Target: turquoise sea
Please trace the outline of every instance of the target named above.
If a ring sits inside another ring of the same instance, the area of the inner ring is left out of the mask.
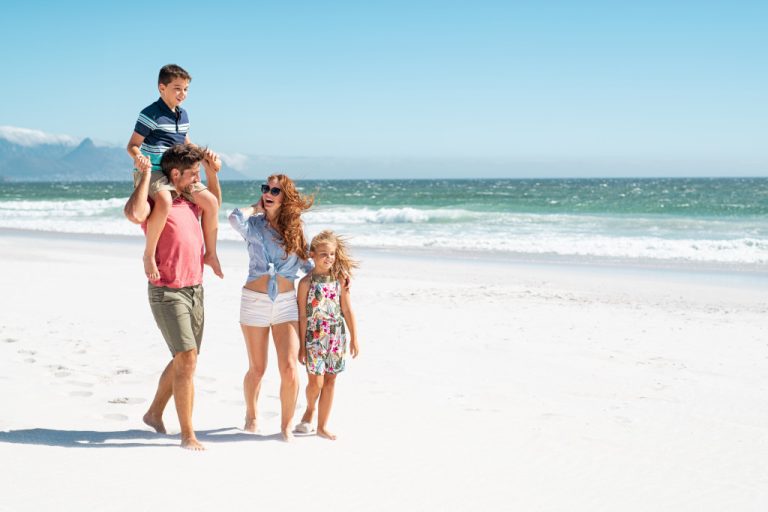
[[[327,227],[349,236],[354,247],[443,251],[447,253],[488,253],[536,258],[546,256],[594,260],[696,263],[761,269],[768,261],[768,178],[630,178],[624,179],[482,179],[460,180],[354,180],[302,181],[298,183],[304,193],[315,193],[315,206],[305,217],[309,235]],[[122,206],[132,190],[131,182],[26,183],[0,183],[0,227],[42,231],[142,236],[140,229],[123,219]],[[220,238],[233,241],[239,238],[224,219],[232,208],[252,203],[259,198],[259,181],[237,182],[222,182],[224,200]]]

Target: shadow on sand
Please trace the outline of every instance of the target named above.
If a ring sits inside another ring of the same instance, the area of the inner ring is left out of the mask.
[[[178,447],[180,443],[179,435],[168,435],[160,434],[147,430],[95,431],[60,430],[37,428],[21,430],[0,431],[0,442],[5,443],[52,446],[72,448],[124,448],[147,447]],[[202,443],[225,443],[229,442],[282,440],[281,434],[263,435],[250,434],[233,427],[219,429],[196,431],[197,438]]]

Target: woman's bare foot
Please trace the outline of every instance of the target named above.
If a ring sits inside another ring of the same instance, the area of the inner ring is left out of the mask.
[[[281,431],[282,437],[284,442],[291,442],[294,440],[294,436],[290,429],[290,428],[286,429],[285,429]]]
[[[204,451],[205,447],[193,436],[188,438],[183,438],[180,446],[182,448],[194,451]]]
[[[257,421],[255,418],[251,419],[246,418],[245,423],[243,430],[247,432],[254,433],[258,432],[257,431]]]
[[[143,257],[143,262],[145,274],[150,281],[155,281],[159,279],[159,271],[155,259],[154,254],[149,254],[145,253]]]
[[[328,431],[324,428],[318,428],[317,431],[317,435],[324,438],[331,440],[336,440],[336,435]]]
[[[206,252],[204,256],[204,263],[210,266],[215,274],[220,278],[224,278],[223,273],[217,254],[215,253]]]
[[[154,429],[158,433],[163,434],[167,433],[162,420],[162,417],[156,417],[153,413],[147,412],[143,418],[144,423]]]

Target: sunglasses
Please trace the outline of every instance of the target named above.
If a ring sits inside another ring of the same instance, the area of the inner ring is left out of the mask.
[[[270,188],[270,186],[266,184],[262,184],[261,187],[261,193],[265,193],[269,192],[272,196],[277,196],[281,193],[281,189],[277,187],[274,187]]]

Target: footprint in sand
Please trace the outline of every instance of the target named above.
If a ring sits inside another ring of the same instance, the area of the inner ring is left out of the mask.
[[[14,343],[18,341],[17,339],[13,338],[6,338],[4,341],[7,343]]]
[[[115,373],[118,375],[127,375],[132,373],[133,372],[129,369],[125,368],[117,369]]]
[[[105,419],[117,421],[126,421],[129,419],[127,415],[121,414],[113,413],[111,414],[107,414],[103,416]]]
[[[68,381],[67,384],[80,387],[92,387],[95,385],[94,384],[86,382],[76,381]]]
[[[37,361],[33,358],[28,358],[24,360],[24,362],[29,363],[34,363]]]
[[[79,397],[89,397],[93,395],[93,392],[89,391],[71,391],[68,396]]]
[[[108,403],[115,404],[126,404],[131,405],[138,404],[146,402],[146,398],[128,397],[120,397],[109,400]]]
[[[53,376],[61,378],[63,377],[67,377],[71,375],[71,373],[66,371],[59,371],[53,374],[55,375]]]

